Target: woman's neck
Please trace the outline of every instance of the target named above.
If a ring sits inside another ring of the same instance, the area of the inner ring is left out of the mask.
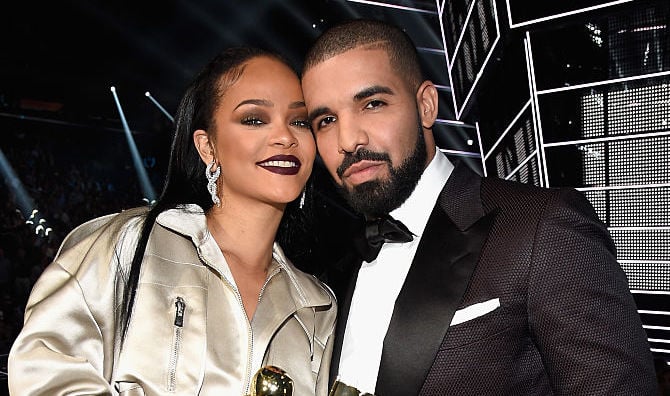
[[[235,266],[239,266],[246,271],[256,272],[260,270],[265,271],[269,265],[272,255],[272,248],[280,221],[283,214],[283,209],[260,203],[252,206],[248,205],[236,205],[232,202],[226,202],[222,208],[214,207],[207,212],[207,223],[210,231],[229,263]]]
[[[260,299],[260,293],[268,275],[268,269],[272,260],[272,249],[275,237],[283,212],[283,207],[279,208],[268,205],[259,204],[251,205],[236,205],[231,202],[226,202],[222,208],[214,207],[207,212],[207,225],[223,254],[237,286],[248,320],[252,321],[255,311]]]

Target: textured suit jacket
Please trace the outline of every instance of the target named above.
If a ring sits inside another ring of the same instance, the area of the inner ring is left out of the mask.
[[[598,219],[592,207],[582,194],[573,189],[546,189],[494,178],[481,178],[461,163],[454,169],[432,212],[410,270],[397,300],[385,340],[375,394],[382,396],[442,395],[656,395],[656,385],[651,352],[625,276],[615,258],[615,248],[605,226]],[[360,260],[350,256],[351,282],[337,290],[341,308],[336,333],[336,343],[331,370],[331,383],[336,376],[345,326]],[[342,274],[332,273],[334,287]]]

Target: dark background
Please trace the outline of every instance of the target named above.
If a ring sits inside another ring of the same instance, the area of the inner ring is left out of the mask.
[[[130,129],[139,132],[152,132],[161,128],[167,120],[144,95],[147,90],[170,114],[174,110],[183,90],[198,69],[224,47],[240,44],[256,45],[273,49],[288,57],[298,69],[305,51],[311,42],[325,27],[342,19],[364,16],[392,19],[390,11],[383,8],[342,1],[316,0],[266,0],[258,1],[186,0],[101,1],[66,0],[55,2],[20,2],[0,14],[0,29],[3,39],[0,44],[0,110],[6,113],[23,114],[40,106],[36,101],[43,101],[42,110],[53,109],[49,117],[90,125],[101,125],[119,128],[118,115],[109,87],[116,86]],[[414,1],[414,6],[435,9],[433,1]]]

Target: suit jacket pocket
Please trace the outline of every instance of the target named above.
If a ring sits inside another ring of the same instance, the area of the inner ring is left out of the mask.
[[[457,310],[454,315],[451,322],[451,327],[477,318],[487,314],[499,308],[500,306],[499,298],[495,298],[479,303],[474,304],[461,309]]]
[[[477,314],[465,321],[450,326],[440,348],[441,350],[458,348],[500,335],[512,327],[512,322],[508,311],[502,303],[499,307],[477,316]]]

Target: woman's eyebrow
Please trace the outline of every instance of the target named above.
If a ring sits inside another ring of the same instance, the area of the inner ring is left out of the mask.
[[[244,105],[249,104],[260,106],[268,107],[272,107],[274,106],[273,102],[270,101],[265,99],[248,99],[239,103],[235,108],[236,109]]]

